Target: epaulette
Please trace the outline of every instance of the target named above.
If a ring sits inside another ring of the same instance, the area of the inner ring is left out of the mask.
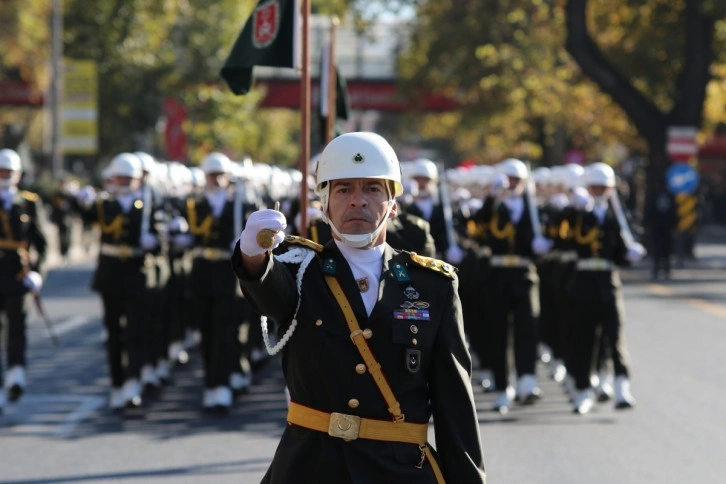
[[[38,202],[40,199],[39,195],[35,193],[28,191],[25,190],[21,191],[21,196],[26,200],[30,202]]]
[[[454,266],[444,261],[419,255],[414,252],[410,252],[409,254],[411,261],[421,266],[439,273],[443,274],[448,277],[453,279],[456,269]]]
[[[285,242],[295,245],[300,245],[311,249],[317,252],[321,252],[324,248],[324,246],[306,238],[295,236],[289,235],[285,237]]]

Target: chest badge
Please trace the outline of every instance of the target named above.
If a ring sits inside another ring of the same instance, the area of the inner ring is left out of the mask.
[[[411,300],[418,300],[420,296],[418,292],[419,291],[416,291],[414,287],[410,286],[406,287],[403,292],[406,297]]]
[[[369,282],[367,277],[363,277],[361,278],[356,280],[356,282],[361,293],[364,293],[368,291],[370,287]]]

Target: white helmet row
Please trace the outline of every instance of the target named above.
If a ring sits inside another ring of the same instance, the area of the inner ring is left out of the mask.
[[[402,164],[402,170],[405,174],[405,178],[416,178],[418,177],[427,178],[431,180],[438,180],[439,176],[437,165],[432,160],[425,158],[419,158],[412,161]]]
[[[20,157],[18,153],[11,149],[5,149],[0,150],[0,169],[5,169],[18,172],[22,170],[22,166]]]
[[[120,176],[134,178],[141,178],[143,173],[142,161],[135,154],[129,153],[120,153],[113,158],[110,164],[110,172],[111,176]]]

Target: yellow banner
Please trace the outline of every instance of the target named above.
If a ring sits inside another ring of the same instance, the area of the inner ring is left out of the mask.
[[[64,65],[62,115],[62,144],[64,154],[89,155],[96,154],[98,147],[98,80],[97,67],[95,61],[70,59],[65,58]]]

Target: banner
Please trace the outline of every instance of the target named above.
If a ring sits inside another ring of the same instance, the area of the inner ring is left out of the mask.
[[[98,78],[96,62],[89,60],[78,60],[65,58],[64,62],[63,89],[61,119],[61,140],[63,153],[73,155],[92,155],[97,153],[98,147]]]
[[[295,68],[299,66],[298,46],[300,9],[297,0],[260,0],[247,21],[221,71],[221,76],[236,95],[243,95],[250,91],[252,80],[252,71],[254,66],[263,66]]]

